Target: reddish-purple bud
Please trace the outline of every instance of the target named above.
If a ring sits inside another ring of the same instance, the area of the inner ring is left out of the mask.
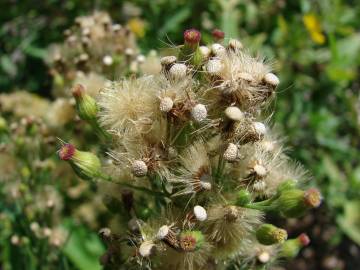
[[[58,153],[61,160],[70,160],[73,156],[75,152],[75,146],[71,144],[63,144]]]
[[[314,208],[318,207],[321,203],[322,198],[320,193],[318,189],[314,188],[309,188],[311,189],[306,190],[304,194],[304,198],[305,204],[312,208]]]
[[[71,91],[72,91],[72,95],[73,95],[75,99],[81,98],[85,93],[85,89],[83,85],[79,84],[78,84],[74,86]]]
[[[225,35],[225,33],[219,29],[218,30],[217,28],[213,30],[212,33],[213,38],[217,41],[224,39]]]
[[[310,239],[306,233],[303,233],[301,234],[297,237],[299,241],[302,246],[306,246],[310,244]]]
[[[198,30],[194,29],[189,29],[184,32],[184,39],[185,43],[192,44],[198,44],[200,42],[201,38],[201,34]]]

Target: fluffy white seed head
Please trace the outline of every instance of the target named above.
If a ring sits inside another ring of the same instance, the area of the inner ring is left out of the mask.
[[[206,211],[202,206],[196,205],[193,209],[194,214],[197,220],[200,221],[205,221],[207,218],[207,213]]]
[[[144,63],[146,59],[147,58],[143,55],[141,54],[136,57],[136,61],[139,63]]]
[[[145,241],[140,245],[139,250],[139,254],[143,257],[149,257],[152,253],[155,248],[155,244],[151,241]]]
[[[177,79],[181,79],[185,77],[187,72],[187,68],[185,64],[179,63],[174,63],[169,70],[169,72],[172,78]]]
[[[274,74],[272,73],[267,73],[264,77],[264,81],[268,84],[273,86],[276,87],[280,82],[279,78]]]
[[[238,156],[238,149],[237,145],[233,144],[234,143],[229,143],[229,144],[223,155],[224,159],[227,161],[232,162],[236,160]]]
[[[166,57],[162,57],[160,60],[161,65],[170,65],[176,62],[177,61],[177,57],[175,56],[164,56]]]
[[[205,106],[206,105],[201,104],[197,104],[192,108],[191,113],[192,117],[195,122],[201,122],[206,119],[207,115],[207,110]]]
[[[201,46],[200,45],[199,50],[203,58],[205,58],[205,59],[209,57],[211,53],[211,50],[206,46]]]
[[[239,50],[243,48],[243,44],[238,40],[236,39],[230,39],[228,45],[231,49],[235,50]]]
[[[135,160],[132,164],[132,173],[137,177],[141,177],[146,175],[148,171],[148,168],[145,162],[141,160]]]
[[[113,59],[110,55],[106,55],[103,57],[103,61],[104,65],[109,66],[113,64]]]
[[[163,240],[168,234],[170,229],[169,226],[165,225],[164,225],[160,227],[158,231],[156,236],[159,240]]]
[[[263,251],[257,255],[257,257],[260,262],[265,264],[265,263],[269,262],[270,258],[270,256],[269,252],[265,251]]]
[[[256,164],[253,169],[254,169],[255,173],[259,176],[262,177],[266,176],[267,172],[266,168],[262,165],[258,164]]]
[[[245,72],[241,72],[237,74],[237,78],[248,82],[254,82],[255,80],[253,76],[249,73]]]
[[[225,109],[225,115],[230,119],[234,121],[240,121],[244,118],[244,114],[243,113],[239,108],[234,106],[230,106]]]
[[[212,44],[211,48],[211,52],[216,56],[221,56],[225,54],[226,52],[226,51],[225,47],[220,44],[216,43]]]
[[[168,97],[165,97],[160,99],[160,106],[159,104],[160,111],[165,112],[169,112],[173,107],[174,103],[172,99]]]
[[[220,59],[210,59],[206,64],[206,71],[211,75],[219,75],[221,72],[223,68],[223,65]]]
[[[255,132],[259,135],[265,135],[266,133],[266,127],[263,123],[259,122],[254,122],[253,125]]]

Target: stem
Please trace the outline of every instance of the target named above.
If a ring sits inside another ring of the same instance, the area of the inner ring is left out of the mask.
[[[252,203],[248,204],[243,206],[243,207],[251,209],[253,209],[266,212],[268,211],[272,211],[276,208],[272,205],[259,205],[255,203]]]
[[[121,186],[136,190],[144,192],[157,197],[168,197],[167,195],[161,192],[155,191],[152,190],[144,187],[135,186],[127,183],[116,182],[114,181],[113,180],[111,176],[103,175],[99,175],[100,178],[106,181],[108,181]]]

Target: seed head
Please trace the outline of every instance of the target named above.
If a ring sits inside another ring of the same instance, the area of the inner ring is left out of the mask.
[[[200,45],[199,50],[203,58],[204,59],[208,59],[211,53],[211,50],[206,46],[201,46]]]
[[[240,120],[244,119],[244,115],[242,111],[237,107],[233,106],[232,106],[225,108],[225,115],[230,119],[234,121],[242,121]]]
[[[111,66],[113,63],[113,59],[110,55],[106,55],[103,57],[103,61],[104,65],[109,66]]]
[[[194,121],[198,123],[199,123],[206,119],[207,115],[207,110],[205,106],[206,105],[200,104],[196,104],[191,111],[191,115]]]
[[[219,75],[221,72],[223,68],[223,65],[220,59],[212,59],[207,62],[205,67],[207,72],[211,75]]]
[[[168,97],[165,97],[160,100],[160,106],[159,104],[160,111],[168,113],[166,112],[169,112],[173,107],[174,103],[172,99]]]
[[[173,64],[177,61],[177,57],[175,56],[165,56],[164,58],[163,56],[160,60],[161,65],[166,66]]]
[[[139,250],[139,254],[143,257],[148,257],[153,254],[153,253],[155,250],[155,244],[151,241],[145,241],[140,245]]]
[[[266,168],[262,165],[260,164],[256,164],[253,168],[254,172],[258,175],[256,176],[262,177],[266,176],[267,172]]]
[[[148,171],[148,168],[145,162],[141,160],[135,160],[132,164],[132,173],[137,177],[142,177],[146,175]]]
[[[258,261],[264,264],[268,262],[269,262],[270,258],[270,256],[269,252],[265,251],[263,251],[257,255],[257,259],[260,260]]]
[[[185,64],[179,63],[174,63],[169,70],[169,72],[172,78],[177,79],[182,79],[186,76],[187,70],[187,68]]]
[[[279,79],[275,74],[271,73],[267,73],[264,77],[264,82],[274,87],[275,87],[280,83]]]
[[[164,225],[160,227],[157,233],[157,239],[162,240],[168,235],[170,229],[169,226],[165,225]]]
[[[221,44],[215,43],[211,45],[211,50],[213,54],[213,55],[218,56],[223,56],[226,52],[226,50]]]
[[[234,143],[229,143],[229,144],[223,155],[224,159],[229,162],[232,162],[236,160],[238,156],[238,149],[237,145],[233,144]]]
[[[205,221],[207,218],[207,213],[206,211],[202,206],[196,205],[193,210],[195,216],[198,221]]]
[[[255,132],[260,136],[262,136],[266,134],[266,127],[263,123],[259,122],[254,122],[253,125]]]

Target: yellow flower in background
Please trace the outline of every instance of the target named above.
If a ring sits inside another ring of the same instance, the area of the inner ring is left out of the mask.
[[[325,42],[325,36],[322,32],[321,24],[320,23],[315,14],[307,14],[303,16],[303,22],[305,26],[310,34],[311,38],[315,43],[320,44],[324,44]]]
[[[130,29],[137,37],[142,38],[145,34],[145,22],[139,18],[133,18],[128,21],[128,26]]]

